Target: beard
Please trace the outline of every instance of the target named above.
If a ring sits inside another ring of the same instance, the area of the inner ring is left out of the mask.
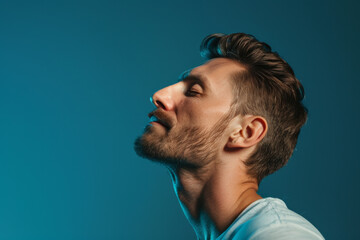
[[[209,129],[205,129],[198,126],[185,126],[178,128],[173,128],[167,129],[162,126],[147,126],[142,136],[138,137],[135,142],[134,149],[139,156],[154,161],[166,164],[174,164],[186,167],[197,168],[203,166],[212,161],[216,158],[221,147],[221,142],[222,136],[231,118],[230,114],[225,114],[214,126]],[[166,119],[164,113],[158,110],[155,111],[156,115]]]

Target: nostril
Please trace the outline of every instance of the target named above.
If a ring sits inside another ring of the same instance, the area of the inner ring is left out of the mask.
[[[156,106],[157,105],[163,109],[166,110],[165,106],[161,101],[157,100],[156,102]]]

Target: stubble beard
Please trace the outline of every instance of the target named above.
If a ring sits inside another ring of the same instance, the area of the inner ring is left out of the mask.
[[[203,166],[217,158],[218,153],[221,148],[221,139],[230,119],[229,115],[225,114],[211,129],[202,129],[201,127],[191,126],[185,126],[178,129],[174,128],[165,132],[153,128],[161,126],[147,126],[144,132],[144,134],[136,139],[134,149],[139,156],[147,159],[165,164],[174,164],[187,167],[198,168]]]

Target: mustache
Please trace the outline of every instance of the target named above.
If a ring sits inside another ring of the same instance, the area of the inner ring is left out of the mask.
[[[153,116],[157,118],[159,122],[169,129],[173,127],[174,123],[173,119],[169,116],[168,115],[164,110],[160,109],[157,109],[148,114],[149,119],[150,118],[153,117]]]

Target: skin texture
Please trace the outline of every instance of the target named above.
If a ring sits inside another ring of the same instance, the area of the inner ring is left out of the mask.
[[[195,68],[181,81],[158,91],[151,98],[157,110],[149,114],[151,120],[143,135],[136,140],[135,149],[140,156],[164,163],[170,171],[175,191],[186,217],[192,225],[199,239],[216,239],[235,219],[249,204],[261,198],[257,193],[258,185],[256,180],[248,175],[244,163],[265,135],[267,130],[267,122],[263,117],[250,115],[242,116],[235,116],[233,107],[232,78],[233,74],[246,70],[241,64],[232,60],[223,58],[215,58],[200,66]]]

